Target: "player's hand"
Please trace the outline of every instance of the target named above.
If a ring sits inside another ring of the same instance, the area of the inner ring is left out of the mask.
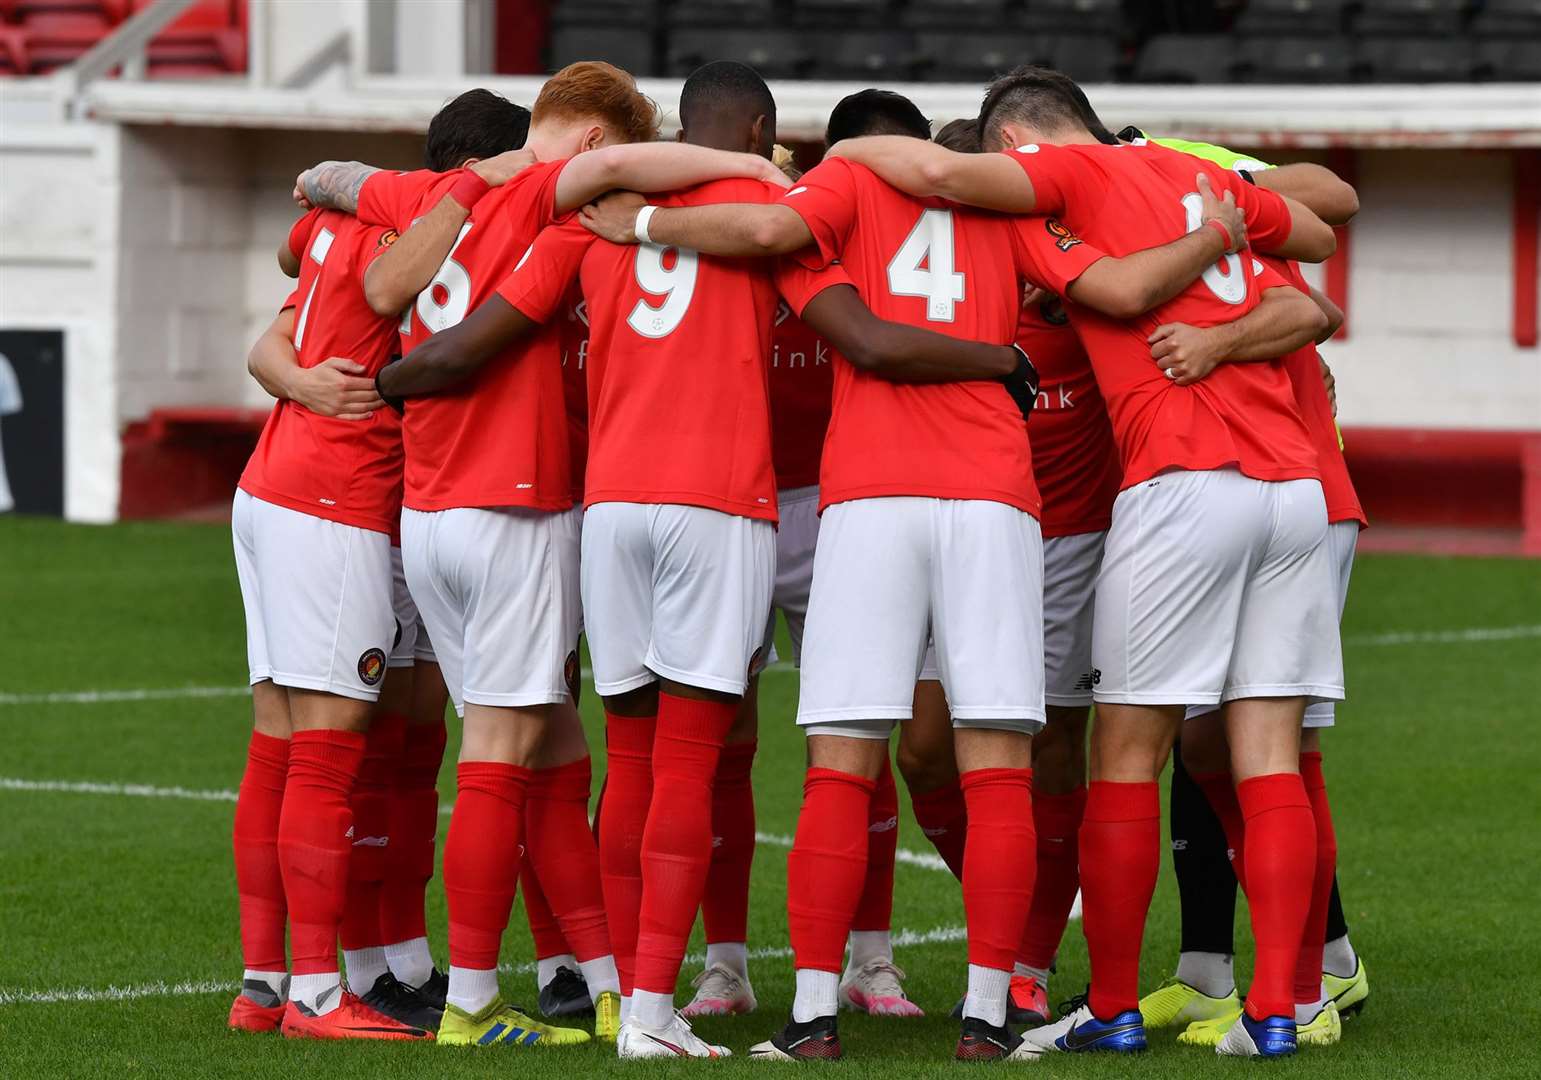
[[[1338,405],[1335,386],[1335,378],[1328,364],[1319,357],[1320,370],[1334,417],[1338,416]]]
[[[1049,291],[1029,282],[1025,284],[1021,306],[1025,309],[1040,304],[1052,295]]]
[[[638,211],[648,202],[644,196],[633,192],[619,191],[609,193],[584,207],[581,213],[581,219],[584,226],[601,238],[617,244],[636,244],[635,223]]]
[[[486,182],[489,186],[496,187],[506,183],[536,162],[533,152],[525,149],[507,151],[490,158],[480,160],[469,166],[470,170]]]
[[[297,174],[292,193],[292,198],[301,209],[307,212],[314,209],[314,205],[309,201],[305,194],[302,181],[309,169]]]
[[[365,367],[347,358],[331,357],[316,366],[298,371],[289,390],[289,397],[316,414],[348,420],[366,420],[384,403],[376,391],[374,381],[365,375]]]
[[[784,189],[792,187],[792,181],[782,167],[775,164],[773,159],[765,159],[756,155],[752,155],[761,165],[761,172],[759,179]]]
[[[1201,380],[1218,365],[1220,357],[1214,336],[1201,329],[1180,322],[1161,325],[1148,339],[1152,355],[1160,369],[1177,385],[1186,386]]]
[[[1217,197],[1206,174],[1200,173],[1196,176],[1197,190],[1201,197],[1201,218],[1200,227],[1212,220],[1217,222],[1225,229],[1230,240],[1226,248],[1227,253],[1235,252],[1246,246],[1246,234],[1245,217],[1236,203],[1234,194],[1228,190],[1223,197]]]

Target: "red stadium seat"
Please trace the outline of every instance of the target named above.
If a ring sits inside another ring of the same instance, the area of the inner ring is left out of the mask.
[[[26,75],[31,72],[31,62],[26,31],[18,27],[0,26],[0,76]]]

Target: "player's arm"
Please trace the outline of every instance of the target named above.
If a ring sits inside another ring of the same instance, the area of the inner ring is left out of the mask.
[[[493,294],[457,325],[435,333],[412,350],[407,356],[388,365],[380,371],[374,383],[379,395],[388,401],[440,391],[468,379],[510,344],[539,326],[501,296]]]
[[[311,368],[301,367],[293,341],[295,310],[289,306],[281,312],[254,345],[248,356],[248,371],[264,390],[276,399],[293,401],[320,415],[350,420],[368,419],[382,403],[371,379],[363,376],[364,366],[346,358],[332,357]]]
[[[954,152],[939,145],[911,137],[879,135],[843,140],[831,147],[825,156],[843,158],[865,166],[895,189],[917,197],[938,196],[966,205],[1011,213],[1058,212],[1061,206],[1039,206],[1032,182],[1019,164],[1004,154],[971,154]]]
[[[279,246],[277,256],[279,267],[283,274],[291,279],[298,278],[301,265],[300,256],[292,249],[290,239],[286,236],[285,240]]]
[[[1014,348],[956,338],[879,318],[865,305],[854,286],[841,283],[822,290],[804,307],[800,318],[841,353],[855,367],[896,383],[931,383],[1004,378],[1017,369],[1019,354]]]
[[[417,294],[427,287],[450,252],[462,226],[478,201],[492,189],[502,185],[535,162],[534,154],[526,150],[514,150],[474,163],[426,215],[414,223],[366,269],[363,281],[366,300],[372,310],[383,317],[396,315],[409,305]]]
[[[813,243],[813,235],[799,214],[784,204],[722,204],[692,207],[648,207],[643,198],[631,193],[617,193],[584,208],[582,218],[585,227],[602,238],[618,244],[639,243],[639,223],[645,228],[645,241],[664,246],[678,246],[717,256],[772,256],[794,252]]]
[[[1256,185],[1292,199],[1304,205],[1330,226],[1346,225],[1359,211],[1359,202],[1356,190],[1325,166],[1309,162],[1300,162],[1248,173]]]
[[[293,197],[300,206],[307,210],[317,207],[329,208],[351,213],[357,212],[360,192],[368,178],[381,170],[377,168],[357,161],[325,161],[300,173],[295,182]]]
[[[1189,385],[1207,376],[1218,364],[1272,360],[1313,342],[1327,323],[1326,316],[1310,298],[1291,286],[1265,289],[1258,307],[1233,321],[1203,329],[1180,323],[1163,324],[1150,337],[1151,353],[1160,368],[1179,385]]]
[[[1332,337],[1342,326],[1345,320],[1345,315],[1341,308],[1327,296],[1315,287],[1311,287],[1309,293],[1310,297],[1327,318],[1326,326],[1316,340],[1317,344],[1323,343]]]
[[[555,207],[558,214],[575,210],[611,190],[624,189],[639,192],[667,192],[716,180],[741,178],[769,182],[785,189],[791,182],[771,161],[754,154],[723,151],[689,144],[656,142],[617,145],[577,154],[563,166],[555,187]]]
[[[1306,262],[1319,263],[1330,257],[1336,251],[1336,237],[1332,228],[1303,204],[1287,196],[1281,196],[1270,192],[1265,195],[1247,184],[1238,184],[1238,201],[1247,216],[1249,242],[1254,249],[1265,253]]]
[[[1206,176],[1201,173],[1195,178],[1203,201],[1200,227],[1175,241],[1123,257],[1106,256],[1091,265],[1065,290],[1070,300],[1118,319],[1132,319],[1176,296],[1224,254],[1246,245],[1245,220],[1230,191],[1217,198]],[[1209,227],[1212,221],[1220,227]]]

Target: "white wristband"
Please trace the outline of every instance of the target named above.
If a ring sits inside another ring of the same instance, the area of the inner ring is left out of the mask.
[[[653,243],[647,229],[648,224],[657,207],[650,204],[640,208],[637,214],[634,225],[634,232],[639,242],[649,244]]]

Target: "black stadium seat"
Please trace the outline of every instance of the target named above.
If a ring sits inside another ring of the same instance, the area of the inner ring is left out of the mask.
[[[1282,38],[1270,37],[1240,39],[1237,46],[1237,81],[1265,84],[1276,83],[1306,83],[1321,84],[1354,82],[1357,64],[1352,43],[1342,38]]]
[[[683,28],[726,27],[735,28],[750,25],[768,25],[782,21],[775,0],[678,0],[669,7],[668,20],[671,26]]]
[[[806,36],[795,31],[770,28],[759,28],[740,30],[714,29],[690,30],[676,27],[670,31],[666,45],[667,73],[673,76],[685,76],[704,63],[714,60],[736,60],[750,65],[766,78],[804,78],[814,60]]]
[[[861,27],[878,28],[892,25],[896,21],[893,0],[791,0],[794,16],[798,26],[825,27],[835,30]]]
[[[658,0],[560,0],[552,9],[552,25],[583,25],[599,27],[636,26],[652,27],[657,25],[660,6]]]
[[[1117,77],[1122,58],[1118,38],[1108,35],[1062,35],[1052,39],[1052,66],[1080,82],[1095,83],[1113,82]]]
[[[1169,35],[1157,35],[1146,43],[1134,66],[1133,77],[1136,82],[1176,84],[1215,83],[1231,82],[1235,59],[1235,48],[1231,38],[1224,35]]]
[[[1091,35],[1120,33],[1126,25],[1121,0],[1027,0],[1026,10],[1017,20],[1021,28],[1041,33],[1053,32]]]
[[[970,29],[999,30],[1011,27],[1010,16],[1020,4],[1013,4],[1006,0],[910,0],[903,12],[904,24],[915,27],[937,27],[947,29]]]
[[[1471,22],[1471,32],[1480,37],[1530,37],[1533,44],[1541,41],[1541,0],[1487,0]]]
[[[982,83],[1023,64],[1051,65],[1053,61],[1053,39],[1035,35],[1000,33],[929,33],[919,36],[917,48],[921,66],[920,76],[931,81]]]
[[[1476,71],[1480,77],[1499,82],[1541,82],[1541,35],[1525,38],[1479,41],[1476,46]]]
[[[1365,37],[1410,36],[1431,36],[1461,33],[1464,25],[1466,12],[1473,6],[1471,0],[1364,0],[1354,28],[1358,34]]]
[[[860,31],[822,35],[818,45],[814,77],[880,84],[885,81],[908,81],[912,77],[915,61],[915,38],[907,31]]]
[[[1250,35],[1272,34],[1291,35],[1323,34],[1335,36],[1344,31],[1346,0],[1249,0],[1234,25],[1238,33]]]
[[[638,76],[650,76],[658,73],[656,39],[652,29],[633,26],[605,27],[580,25],[559,25],[553,28],[547,51],[547,70],[555,73],[571,63],[582,60],[604,60]]]
[[[1434,38],[1422,39],[1400,38],[1361,41],[1359,59],[1373,81],[1403,83],[1437,83],[1470,81],[1477,64],[1472,42],[1466,39]]]

